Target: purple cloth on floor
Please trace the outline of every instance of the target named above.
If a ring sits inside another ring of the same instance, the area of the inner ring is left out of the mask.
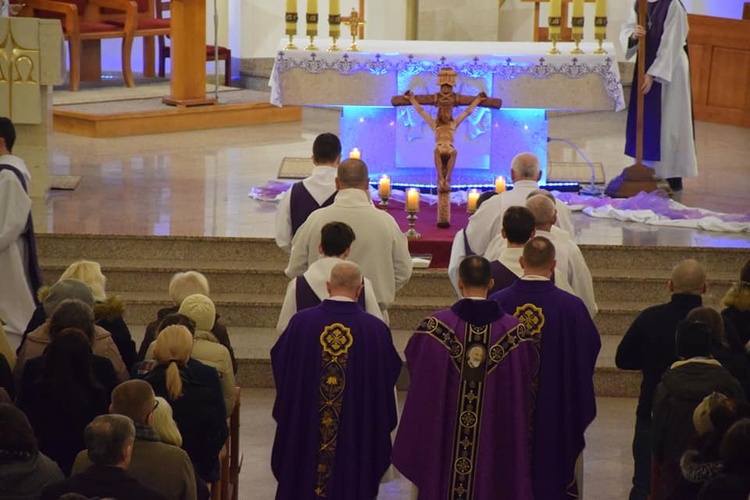
[[[304,500],[322,498],[330,500],[373,500],[377,496],[380,480],[390,464],[391,444],[390,434],[397,424],[396,406],[393,391],[402,366],[401,360],[393,345],[391,332],[381,320],[364,312],[357,303],[325,300],[319,306],[296,313],[271,351],[271,358],[277,393],[272,415],[278,424],[273,446],[271,466],[278,483],[276,500]]]
[[[529,500],[533,498],[530,471],[530,438],[533,383],[538,367],[538,352],[533,341],[516,319],[506,314],[494,301],[462,299],[449,309],[439,311],[424,320],[409,341],[405,353],[410,376],[410,385],[393,451],[393,465],[418,487],[420,500],[481,500],[486,499]],[[481,348],[483,353],[478,366],[476,355]]]
[[[566,500],[579,497],[575,480],[575,463],[585,445],[584,432],[597,414],[593,381],[594,366],[601,346],[599,334],[584,304],[579,298],[560,289],[549,281],[519,280],[508,288],[490,296],[506,311],[513,312],[540,343],[541,364],[535,406],[532,473],[534,488],[534,498],[548,500]]]

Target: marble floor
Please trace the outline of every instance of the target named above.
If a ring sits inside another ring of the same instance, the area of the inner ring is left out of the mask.
[[[597,417],[587,431],[584,470],[584,500],[622,500],[627,498],[632,472],[631,444],[637,400],[624,398],[597,398]],[[240,498],[266,500],[274,497],[276,485],[270,467],[271,450],[275,426],[271,413],[275,392],[270,389],[242,389],[241,444],[244,462],[240,478]],[[409,483],[403,477],[381,485],[378,500],[409,500]],[[402,405],[406,394],[399,393],[399,399]]]

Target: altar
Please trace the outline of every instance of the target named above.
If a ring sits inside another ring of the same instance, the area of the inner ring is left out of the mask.
[[[510,161],[518,152],[535,152],[544,168],[547,162],[547,110],[621,111],[625,105],[613,44],[603,44],[608,54],[595,55],[596,43],[581,43],[584,54],[568,55],[573,48],[573,43],[557,44],[563,55],[546,55],[550,43],[516,42],[446,42],[365,40],[360,42],[361,52],[341,52],[285,50],[286,38],[279,46],[271,78],[271,104],[280,105],[334,106],[342,108],[340,128],[344,156],[355,147],[359,149],[373,176],[387,173],[395,179],[415,184],[434,185],[436,176],[433,160],[434,136],[429,127],[412,107],[393,108],[390,100],[409,91],[419,95],[437,92],[437,74],[442,67],[450,67],[457,72],[456,94],[475,95],[481,92],[503,101],[501,109],[477,108],[457,130],[454,145],[459,153],[452,182],[455,188],[488,184],[497,175],[509,176]],[[304,48],[308,39],[297,37],[294,44]],[[435,108],[427,105],[424,110],[434,115]],[[321,48],[326,40],[317,40]]]

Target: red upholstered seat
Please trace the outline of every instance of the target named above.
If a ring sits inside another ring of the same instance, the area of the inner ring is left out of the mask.
[[[171,25],[170,19],[160,19],[152,18],[154,19],[138,18],[136,30],[166,29],[169,29]],[[107,22],[115,26],[124,26],[124,22],[120,20],[111,20]]]
[[[107,23],[81,22],[79,22],[80,33],[93,33],[112,32],[119,31],[123,28],[117,27]]]

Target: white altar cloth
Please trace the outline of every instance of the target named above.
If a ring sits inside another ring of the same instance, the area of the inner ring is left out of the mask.
[[[420,86],[420,78],[433,80],[440,67],[451,66],[459,73],[459,92],[463,81],[474,90],[479,87],[493,97],[502,97],[504,108],[605,110],[622,110],[625,104],[614,48],[611,43],[604,43],[606,55],[593,55],[597,44],[591,42],[580,44],[585,54],[571,56],[572,43],[558,43],[562,55],[546,55],[550,43],[520,42],[475,42],[362,40],[359,44],[361,52],[325,52],[328,39],[316,40],[322,51],[284,50],[287,38],[280,43],[270,82],[272,88],[271,103],[278,105],[323,105],[390,106],[391,97]],[[295,40],[297,46],[306,46],[308,38],[300,37]]]

